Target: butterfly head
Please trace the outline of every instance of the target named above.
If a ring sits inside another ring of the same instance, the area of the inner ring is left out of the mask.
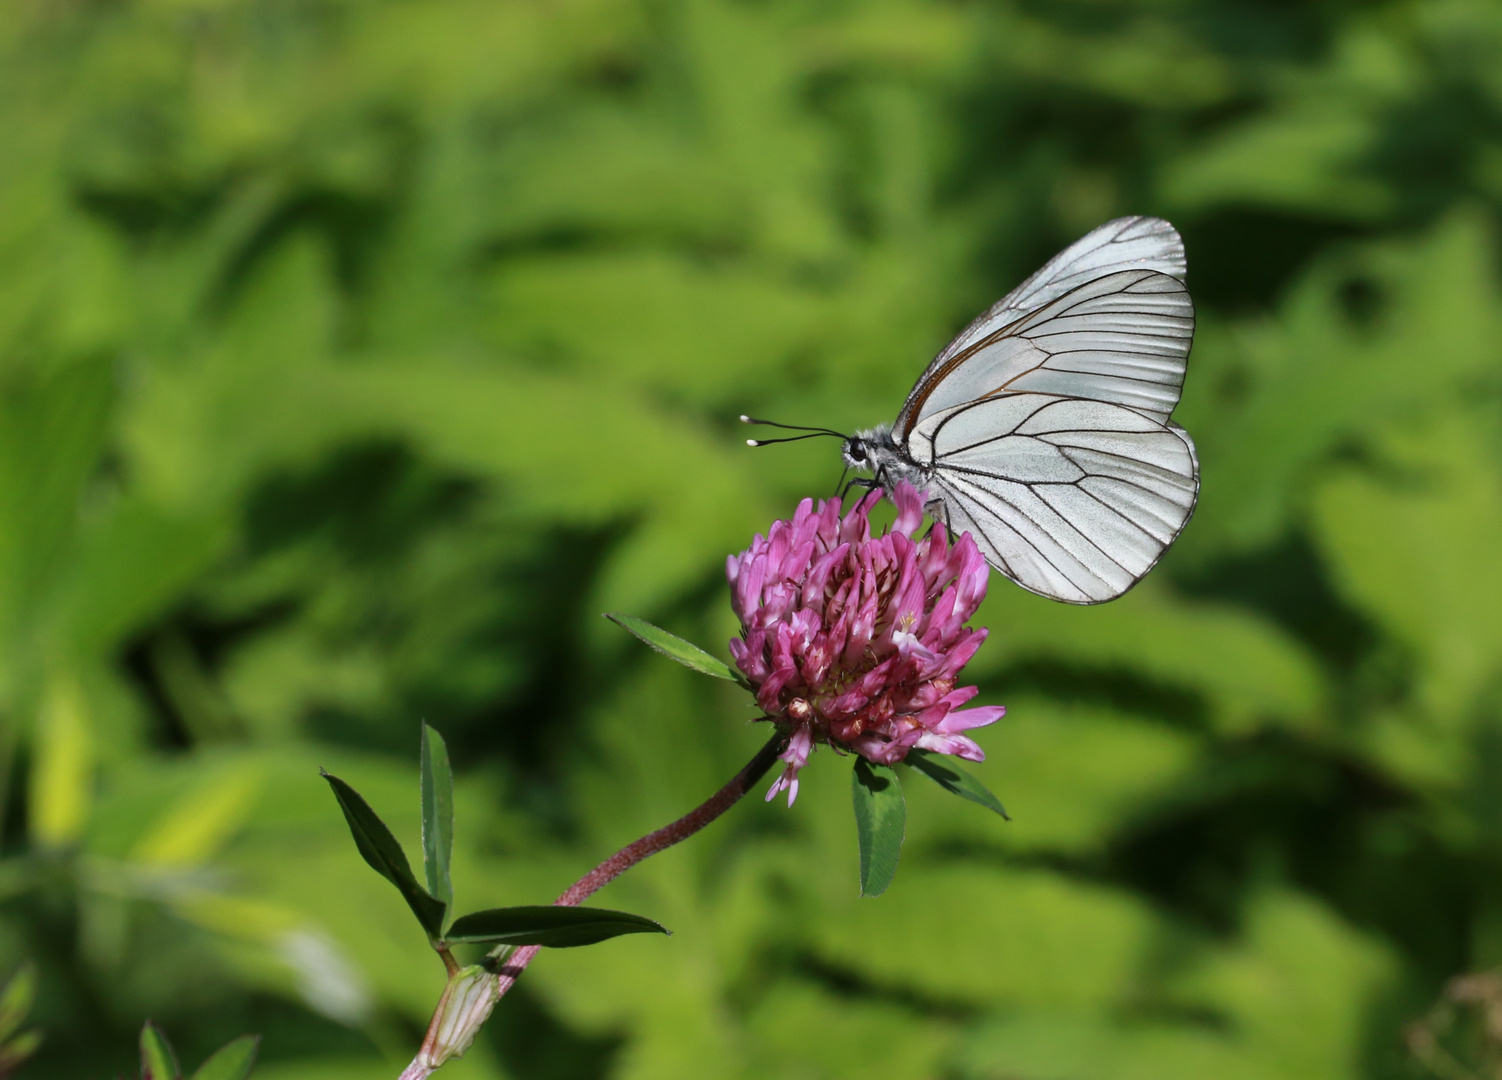
[[[857,432],[845,439],[842,448],[842,455],[845,463],[849,468],[874,472],[878,472],[892,461],[897,454],[897,448],[888,425],[881,425],[874,428]]]

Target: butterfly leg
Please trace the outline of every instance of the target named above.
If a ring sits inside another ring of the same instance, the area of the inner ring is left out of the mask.
[[[852,488],[860,487],[868,490],[874,490],[882,486],[878,479],[863,477],[856,477],[850,479],[839,492],[839,497],[842,501]]]

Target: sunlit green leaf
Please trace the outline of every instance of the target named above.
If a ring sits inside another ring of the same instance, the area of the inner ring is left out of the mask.
[[[395,837],[359,794],[345,782],[324,771],[320,771],[335,793],[358,849],[367,863],[397,888],[430,938],[437,939],[441,934],[446,905],[429,894],[417,883],[405,854]]]
[[[1337,584],[1397,640],[1403,641],[1419,662],[1417,686],[1431,716],[1447,720],[1466,716],[1485,686],[1496,684],[1502,641],[1502,560],[1497,557],[1497,541],[1502,535],[1502,470],[1498,470],[1492,422],[1468,422],[1461,416],[1447,413],[1442,420],[1382,439],[1376,446],[1398,475],[1385,476],[1368,469],[1333,470],[1313,493],[1313,519],[1320,548],[1329,554]],[[1380,531],[1370,527],[1375,520],[1386,523]]]
[[[223,1047],[202,1064],[193,1075],[192,1080],[246,1080],[251,1074],[260,1044],[260,1037],[247,1035],[236,1039]]]
[[[180,1080],[181,1074],[173,1048],[162,1031],[149,1021],[142,1028],[139,1041],[141,1064],[141,1080]]]
[[[453,781],[447,748],[441,734],[424,722],[422,726],[420,755],[423,851],[427,891],[445,905],[451,904],[453,896],[450,869],[453,841],[454,812],[453,807]]]
[[[653,920],[619,911],[573,906],[520,906],[475,912],[455,920],[446,938],[452,942],[487,944],[540,945],[561,948],[588,945],[626,934],[647,933],[670,934],[668,930]]]
[[[36,971],[34,964],[26,962],[16,971],[0,992],[0,1041],[8,1038],[22,1023],[31,1009],[35,997]]]
[[[1009,816],[1001,803],[981,782],[955,764],[946,756],[936,755],[920,749],[911,749],[904,760],[949,791],[993,811],[1005,819],[1010,820]]]
[[[852,776],[852,791],[860,854],[860,874],[861,896],[877,897],[886,890],[895,875],[905,831],[905,803],[897,774],[888,766],[873,763],[857,755]]]
[[[616,613],[606,613],[606,617],[637,637],[655,650],[697,671],[731,681],[737,681],[737,675],[730,667],[698,647],[643,620],[632,616]]]

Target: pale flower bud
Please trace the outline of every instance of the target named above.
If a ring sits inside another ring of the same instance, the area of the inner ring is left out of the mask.
[[[399,1080],[423,1080],[440,1066],[452,1058],[462,1056],[472,1043],[480,1027],[488,1018],[498,999],[497,976],[483,965],[474,965],[455,972],[450,979],[431,1022],[420,1052]]]

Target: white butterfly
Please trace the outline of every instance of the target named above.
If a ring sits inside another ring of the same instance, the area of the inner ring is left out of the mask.
[[[894,423],[858,432],[843,443],[846,464],[873,472],[873,483],[890,491],[903,479],[926,494],[926,509],[954,535],[969,531],[989,563],[1023,588],[1068,603],[1096,604],[1122,595],[1151,569],[1187,523],[1197,500],[1200,467],[1189,434],[1169,418],[1180,397],[1194,326],[1194,307],[1182,281],[1187,267],[1181,238],[1169,222],[1145,216],[1110,221],[1073,244],[968,326],[937,356],[913,387]]]

